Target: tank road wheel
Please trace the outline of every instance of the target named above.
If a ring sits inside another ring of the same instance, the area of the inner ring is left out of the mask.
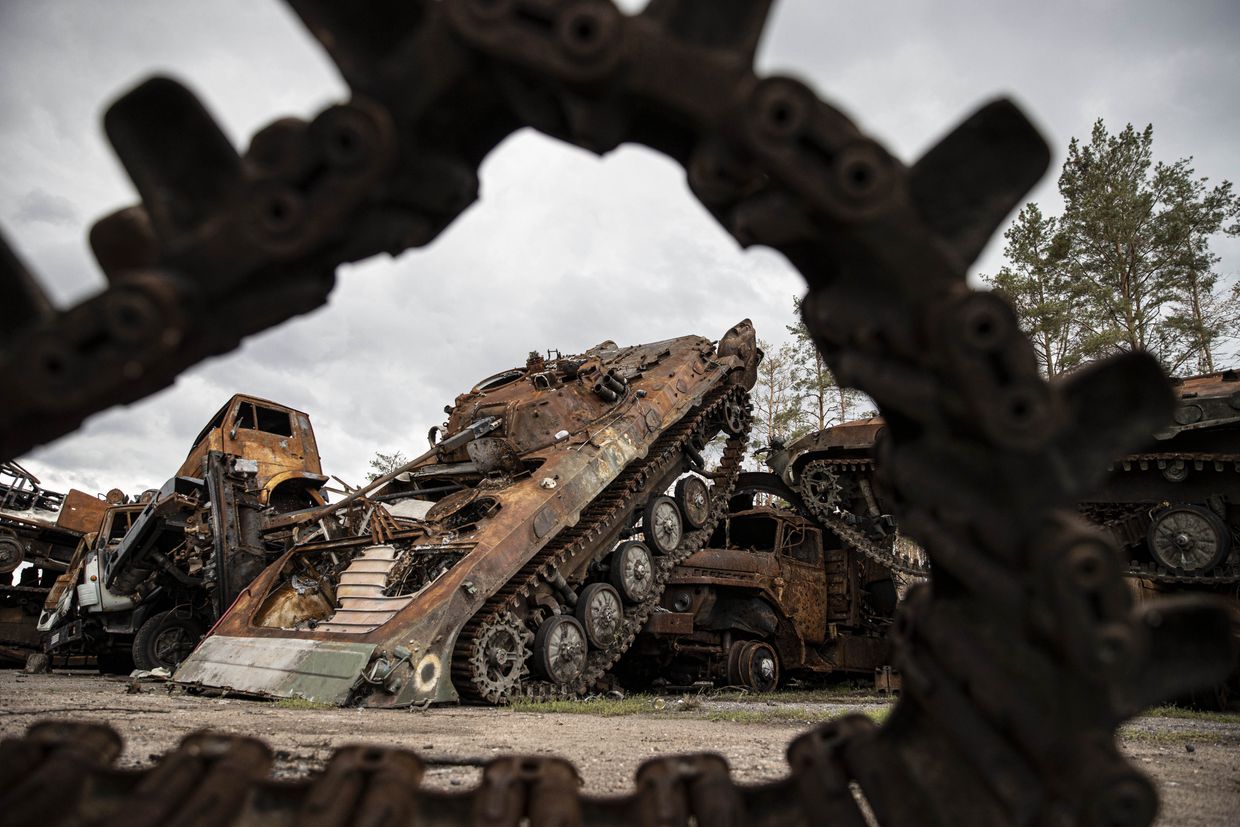
[[[206,631],[197,620],[170,610],[153,615],[144,622],[135,635],[132,647],[133,660],[137,669],[150,670],[161,667],[171,672],[190,654]]]
[[[653,559],[649,550],[643,543],[631,541],[625,543],[610,555],[610,582],[624,599],[632,603],[640,603],[649,596],[654,586],[654,570]]]
[[[1211,510],[1194,505],[1168,507],[1155,516],[1148,533],[1148,541],[1151,553],[1160,564],[1176,572],[1188,575],[1205,574],[1225,560],[1230,549],[1230,539],[1226,526]]]
[[[484,627],[478,635],[471,662],[472,682],[475,690],[482,698],[490,703],[498,703],[518,688],[526,672],[526,661],[529,656],[527,645],[531,635],[517,619],[510,614]]]
[[[740,436],[747,430],[748,418],[745,403],[734,395],[730,395],[723,401],[720,412],[720,423],[726,433],[730,436]]]
[[[542,623],[534,639],[534,666],[542,676],[559,685],[571,684],[583,674],[586,666],[587,644],[586,633],[582,625],[576,618],[566,615],[554,615]]]
[[[771,692],[778,686],[780,674],[778,657],[774,649],[768,644],[757,641],[736,641],[730,648],[728,660],[728,680],[733,685],[742,686],[754,692]]]
[[[675,488],[675,500],[679,505],[684,518],[684,522],[693,529],[701,529],[706,525],[709,519],[711,506],[709,489],[704,480],[695,476],[687,476],[678,481]]]
[[[675,500],[666,496],[656,496],[647,503],[642,515],[644,539],[651,550],[658,554],[670,554],[680,545],[684,532],[681,514]]]
[[[587,639],[591,646],[603,650],[608,649],[616,643],[620,636],[621,625],[624,619],[623,606],[620,595],[614,587],[605,583],[592,583],[579,592],[575,615],[582,625]]]

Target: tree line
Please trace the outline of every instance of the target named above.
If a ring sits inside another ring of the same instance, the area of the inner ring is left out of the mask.
[[[787,444],[804,435],[850,420],[876,415],[872,400],[861,392],[840,385],[818,351],[801,317],[799,299],[793,299],[794,324],[785,326],[791,339],[776,346],[761,338],[758,344],[766,356],[759,365],[757,381],[750,394],[755,416],[750,439],[751,450],[761,450],[777,440]]]
[[[1122,351],[1148,351],[1172,374],[1206,373],[1220,369],[1219,353],[1240,339],[1240,281],[1218,271],[1219,258],[1209,246],[1220,235],[1240,235],[1240,204],[1228,180],[1214,186],[1194,172],[1191,157],[1168,163],[1154,161],[1152,125],[1138,131],[1130,124],[1113,135],[1100,118],[1095,122],[1088,143],[1072,138],[1057,184],[1064,205],[1060,215],[1046,215],[1036,202],[1026,204],[1005,234],[1005,263],[995,275],[982,278],[1011,301],[1033,343],[1043,374],[1053,379],[1089,361]]]

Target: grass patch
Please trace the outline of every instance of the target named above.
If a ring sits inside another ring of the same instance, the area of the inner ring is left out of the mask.
[[[667,710],[673,704],[659,697],[636,695],[621,699],[595,698],[580,700],[545,700],[515,699],[510,701],[508,707],[514,711],[521,712],[583,714],[610,717],[658,712],[656,701],[663,701]]]
[[[1240,713],[1198,710],[1172,705],[1162,705],[1147,709],[1140,717],[1170,718],[1240,724]]]
[[[894,701],[894,696],[879,695],[871,688],[860,688],[845,686],[835,687],[808,689],[781,689],[775,693],[759,694],[746,692],[742,690],[722,690],[715,692],[708,692],[703,696],[711,700],[732,701],[760,701],[767,700],[781,702],[808,703],[889,703]]]
[[[317,710],[334,709],[337,707],[333,704],[319,702],[301,697],[292,697],[277,700],[274,705],[278,708],[284,709],[301,710]]]
[[[752,710],[740,709],[708,711],[704,716],[705,720],[747,724],[793,723],[804,724],[816,724],[838,719],[853,712],[849,710],[811,710],[799,707],[779,707],[763,710]],[[889,709],[859,711],[879,724],[886,719]]]
[[[580,714],[608,717],[633,715],[678,716],[697,718],[712,721],[751,724],[774,723],[819,723],[839,718],[853,711],[845,709],[815,710],[802,707],[776,706],[763,709],[709,709],[709,699],[694,695],[672,698],[636,694],[622,699],[596,698],[580,700],[542,700],[516,699],[509,702],[508,708],[516,712],[564,714]],[[889,708],[860,711],[877,722],[882,722],[888,716]],[[784,699],[783,694],[772,697]]]
[[[1175,746],[1223,743],[1219,732],[1207,730],[1154,730],[1142,729],[1129,725],[1120,728],[1119,733],[1120,738],[1131,743],[1167,746]]]

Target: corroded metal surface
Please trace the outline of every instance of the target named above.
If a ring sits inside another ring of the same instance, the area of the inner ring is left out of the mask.
[[[76,489],[63,493],[44,488],[36,478],[16,462],[0,462],[0,661],[21,661],[41,649],[41,635],[37,627],[42,607],[54,591],[60,576],[71,566],[74,552],[83,537],[98,531],[109,504],[107,500]],[[120,491],[112,491],[113,499],[125,499]]]
[[[586,594],[596,595],[618,563],[613,551],[640,531],[649,544],[655,520],[644,509],[694,466],[690,458],[726,427],[725,408],[739,402],[744,423],[745,382],[759,356],[752,325],[746,320],[725,333],[718,343],[691,336],[625,348],[608,341],[582,354],[549,359],[533,354],[525,365],[485,379],[450,406],[444,436],[425,454],[341,501],[305,514],[293,546],[247,587],[215,629],[213,638],[179,667],[174,679],[184,684],[340,703],[349,700],[382,707],[467,698],[496,702],[518,694],[581,694],[617,659],[656,604],[668,570],[708,538],[716,514],[692,531],[683,529],[678,504],[662,497],[664,514],[676,524],[674,541],[651,560],[655,589],[624,607],[605,645],[587,644],[578,627]],[[333,650],[327,644],[368,647],[370,662],[342,654],[353,677],[351,694],[323,678]],[[744,430],[731,436],[722,469],[711,473],[722,504],[738,467]],[[528,670],[551,647],[557,659],[565,656],[572,647],[574,668]],[[270,656],[281,640],[295,643],[274,670]],[[545,643],[554,624],[574,639]]]
[[[5,319],[0,385],[18,390],[0,413],[0,456],[13,456],[75,427],[89,413],[152,393],[188,365],[324,301],[339,263],[428,243],[476,198],[478,164],[503,138],[524,124],[599,152],[629,140],[645,143],[685,165],[692,191],[741,243],[778,249],[807,279],[804,321],[837,378],[874,398],[890,428],[885,460],[896,518],[934,560],[933,582],[911,596],[896,627],[904,694],[882,728],[851,719],[801,738],[790,752],[794,775],[782,788],[735,792],[719,759],[707,755],[659,761],[640,775],[641,795],[622,816],[628,821],[733,823],[741,801],[754,821],[860,823],[852,781],[883,825],[1064,823],[1144,825],[1157,805],[1151,783],[1118,755],[1112,735],[1118,723],[1143,705],[1220,676],[1232,654],[1226,614],[1202,603],[1162,604],[1133,613],[1113,545],[1071,516],[1069,507],[1100,480],[1110,461],[1137,446],[1172,414],[1172,396],[1152,361],[1138,354],[1116,358],[1051,389],[1039,379],[1032,352],[1003,301],[967,288],[966,268],[1048,165],[1047,145],[1012,103],[998,100],[979,109],[910,168],[900,163],[809,89],[791,78],[755,76],[751,59],[770,5],[762,0],[653,0],[639,16],[624,16],[607,0],[463,0],[355,3],[297,0],[292,6],[336,62],[355,97],[307,123],[280,119],[257,135],[243,159],[188,90],[167,78],[144,82],[108,109],[104,126],[144,202],[96,224],[91,244],[112,286],[68,311],[54,312],[36,281],[5,248],[0,263]],[[486,814],[605,822],[617,812],[579,805],[544,762],[502,765],[481,797]],[[50,760],[33,782],[57,788],[56,806],[72,806],[67,759]],[[446,821],[472,818],[474,800],[438,810]],[[412,786],[391,793],[407,805]]]
[[[742,646],[752,642],[767,643],[778,676],[848,671],[869,673],[890,662],[890,647],[885,639],[896,606],[896,587],[889,569],[866,562],[845,545],[824,542],[824,531],[808,516],[783,508],[763,506],[734,510],[718,525],[707,547],[689,556],[673,571],[661,602],[662,611],[652,616],[641,637],[619,666],[621,681],[647,683],[656,677],[677,686],[704,680],[740,685],[759,692],[774,689],[779,680],[754,680],[756,674],[738,667]]]

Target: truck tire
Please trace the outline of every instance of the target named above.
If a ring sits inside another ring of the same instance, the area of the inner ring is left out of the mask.
[[[205,631],[202,625],[192,617],[170,610],[153,615],[144,622],[136,634],[132,646],[133,660],[136,668],[150,670],[160,667],[172,672],[193,649],[202,637]]]

